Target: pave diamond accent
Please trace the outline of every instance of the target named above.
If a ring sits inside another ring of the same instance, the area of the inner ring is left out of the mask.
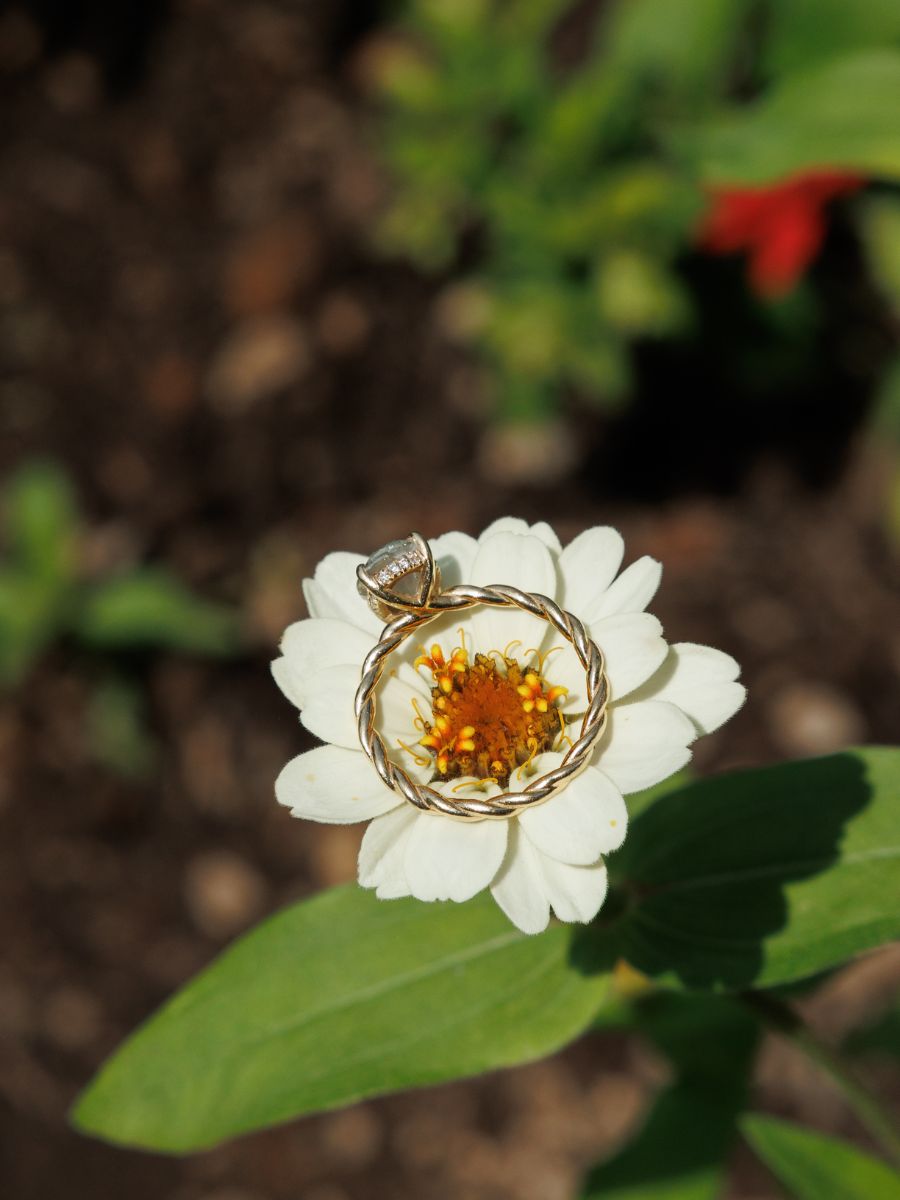
[[[382,586],[386,586],[424,565],[425,559],[415,544],[409,538],[389,543],[370,557],[366,564],[366,571]]]

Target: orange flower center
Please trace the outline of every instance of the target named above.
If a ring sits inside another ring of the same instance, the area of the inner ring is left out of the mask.
[[[476,654],[472,664],[465,649],[460,646],[447,660],[438,644],[416,659],[416,667],[427,667],[433,679],[431,718],[417,713],[417,726],[424,732],[418,743],[433,757],[436,777],[443,779],[470,777],[493,780],[506,787],[514,769],[553,747],[565,728],[565,720],[555,702],[567,693],[565,688],[549,686],[539,670],[495,652],[491,655]]]

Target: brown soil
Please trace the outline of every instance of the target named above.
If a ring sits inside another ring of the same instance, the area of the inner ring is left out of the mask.
[[[546,488],[507,484],[478,468],[469,367],[439,339],[429,312],[436,285],[367,253],[363,234],[381,195],[349,69],[349,40],[366,21],[326,21],[314,4],[184,1],[148,9],[141,30],[86,1],[67,10],[48,5],[0,11],[0,78],[7,116],[0,168],[0,467],[49,452],[73,473],[89,514],[84,563],[96,572],[143,559],[164,563],[207,594],[242,606],[249,650],[228,665],[135,655],[124,666],[144,687],[158,757],[146,779],[128,781],[96,763],[85,732],[90,690],[113,666],[61,644],[44,659],[20,692],[0,702],[0,1193],[11,1200],[174,1196],[178,1200],[565,1199],[585,1167],[628,1135],[663,1076],[659,1061],[626,1039],[585,1040],[554,1060],[483,1080],[360,1105],[179,1162],[109,1148],[68,1131],[64,1115],[75,1093],[123,1036],[236,933],[284,902],[353,877],[359,831],[294,823],[273,801],[272,781],[285,760],[310,744],[266,672],[282,627],[303,612],[297,583],[329,549],[374,547],[415,525],[428,536],[454,527],[476,531],[504,511],[553,521],[564,539],[593,522],[613,522],[625,532],[630,557],[651,552],[667,566],[657,610],[671,638],[721,645],[743,662],[752,701],[729,727],[697,748],[701,773],[895,737],[900,688],[896,562],[880,529],[883,462],[836,418],[826,457],[851,464],[814,493],[796,479],[806,431],[790,422],[792,456],[763,441],[725,477],[691,459],[691,487],[625,488],[598,472],[605,445],[627,445],[633,481],[690,449],[691,425],[660,441],[651,422],[619,432],[594,418],[576,417],[578,438],[597,449],[578,474]],[[821,1081],[774,1047],[761,1067],[760,1096],[769,1107],[838,1131],[857,1132],[846,1109]],[[834,1010],[883,1006],[898,981],[896,956],[851,972],[838,1004],[826,994],[812,1016],[835,1030]],[[773,1195],[766,1174],[742,1152],[736,1159],[734,1197]],[[880,1068],[879,1087],[898,1090],[898,1074]]]

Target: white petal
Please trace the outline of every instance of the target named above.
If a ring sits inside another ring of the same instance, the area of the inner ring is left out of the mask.
[[[310,676],[304,683],[305,693],[304,704],[299,717],[307,730],[324,741],[352,749],[359,748],[356,719],[354,713],[354,699],[360,680],[359,666],[346,665],[333,667]]]
[[[560,539],[553,528],[547,522],[539,522],[532,524],[529,528],[529,532],[540,539],[554,555],[559,555],[562,550]]]
[[[545,658],[543,674],[548,687],[560,686],[567,688],[567,694],[559,699],[555,704],[568,716],[584,712],[587,707],[586,673],[572,646],[552,630],[552,637],[547,640],[542,648],[545,652],[551,647],[560,647]]]
[[[404,862],[405,874],[412,895],[423,901],[450,900],[461,902],[468,900],[491,883],[502,863],[506,849],[508,829],[506,820],[458,821],[440,814],[419,813],[406,844]]]
[[[640,701],[619,705],[612,705],[609,712],[607,728],[594,754],[593,764],[609,777],[623,794],[639,791],[658,783],[685,765],[690,759],[689,745],[696,737],[696,731],[691,721],[673,704],[655,701]]]
[[[553,598],[556,591],[556,570],[549,549],[539,538],[528,534],[501,531],[488,536],[482,535],[472,570],[471,582],[479,585],[506,584],[531,592],[538,592]],[[547,634],[547,626],[544,621],[517,608],[492,609],[481,606],[473,610],[471,621],[476,652],[486,653],[493,649],[502,651],[514,639],[523,642],[516,654],[541,646]]]
[[[613,581],[609,587],[583,615],[583,619],[589,622],[595,622],[605,617],[621,613],[643,612],[658,590],[662,573],[662,564],[646,555],[633,563]]]
[[[541,522],[532,525],[520,518],[505,517],[495,521],[486,528],[479,537],[479,543],[499,532],[509,532],[521,534],[530,534],[538,538],[546,545],[548,549],[558,555],[561,551],[561,546],[558,536],[549,524]]]
[[[275,789],[278,802],[290,808],[293,816],[325,823],[342,824],[368,820],[383,814],[403,803],[402,799],[382,782],[372,765],[361,750],[353,750],[327,745],[312,750],[293,759],[283,769],[276,780]]]
[[[513,924],[526,934],[535,934],[545,930],[549,920],[549,905],[538,853],[519,829],[517,820],[510,821],[508,848],[502,866],[492,885],[491,890],[494,899]]]
[[[450,532],[430,540],[430,545],[441,574],[442,586],[449,587],[459,583],[471,581],[471,569],[477,550],[477,541],[468,534],[458,532]]]
[[[410,894],[403,866],[405,848],[417,816],[417,810],[404,801],[402,805],[388,813],[371,821],[366,830],[360,848],[358,863],[359,882],[362,886],[375,889],[379,898],[394,898]]]
[[[667,658],[659,669],[635,694],[634,698],[664,700],[675,704],[690,717],[701,734],[709,733],[718,728],[740,708],[746,697],[746,689],[735,681],[740,673],[739,665],[731,656],[712,648],[693,644],[682,643],[671,645]]]
[[[407,897],[411,895],[408,884],[402,874],[390,875],[390,876],[376,886],[375,891],[376,897],[383,900]]]
[[[552,557],[546,545],[538,538],[529,534],[498,532],[487,537],[482,535],[472,567],[472,582],[481,585],[496,584],[508,584],[529,591],[535,591],[551,595],[555,592],[556,575]]]
[[[618,571],[624,554],[624,543],[620,533],[611,527],[596,527],[583,532],[564,548],[559,559],[559,568],[562,581],[561,600],[563,607],[582,619],[586,619],[584,615],[606,590]]]
[[[603,652],[606,662],[606,673],[610,684],[611,696],[614,701],[620,701],[649,678],[665,659],[668,647],[662,635],[662,628],[656,616],[645,613],[627,613],[603,618],[589,626],[590,635]]]
[[[375,642],[370,636],[348,622],[329,619],[309,619],[296,622],[289,626],[283,635],[281,644],[282,658],[272,664],[273,675],[287,697],[301,709],[308,701],[308,680],[320,672],[338,666],[354,665],[358,676],[363,661]]]
[[[590,866],[572,866],[541,855],[541,867],[547,896],[556,915],[562,921],[587,923],[597,914],[606,896],[608,884],[606,868],[602,861]]]
[[[546,775],[556,768],[564,760],[564,753],[557,751],[548,751],[535,757],[526,764],[513,770],[509,790],[524,790],[527,785],[542,775]]]
[[[276,683],[286,698],[298,708],[302,708],[304,702],[302,688],[302,681],[295,677],[286,658],[280,657],[270,663],[271,673]]]
[[[543,853],[561,862],[585,866],[595,864],[601,855],[621,845],[627,828],[627,810],[621,795],[612,781],[591,766],[570,782],[563,791],[545,802],[522,812],[518,819],[528,839]]]
[[[425,749],[417,745],[422,732],[414,723],[417,715],[415,706],[427,716],[431,713],[431,701],[425,683],[410,669],[387,680],[376,692],[376,717],[375,726],[385,743],[389,756],[413,778],[423,783],[433,775],[433,761]],[[403,749],[403,744],[415,749],[415,756]]]
[[[356,567],[365,561],[365,556],[342,551],[336,551],[326,556],[316,567],[313,580],[304,580],[303,589],[311,617],[343,619],[373,636],[373,641],[377,639],[384,624],[369,607],[368,603],[357,591]]]

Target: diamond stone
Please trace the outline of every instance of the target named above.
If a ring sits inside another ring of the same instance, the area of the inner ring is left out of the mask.
[[[383,588],[391,590],[399,597],[408,598],[417,596],[421,582],[421,569],[425,564],[425,558],[414,539],[406,538],[390,542],[371,555],[365,565],[366,572]],[[381,601],[370,595],[363,584],[359,582],[358,589],[376,611],[380,611]]]

